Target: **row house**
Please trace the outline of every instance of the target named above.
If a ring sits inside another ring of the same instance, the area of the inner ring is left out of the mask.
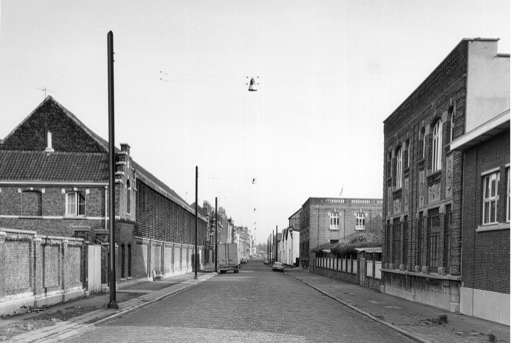
[[[79,119],[49,95],[44,101],[0,142],[0,227],[35,231],[42,235],[83,238],[86,242],[101,244],[103,256],[102,283],[107,283],[108,208],[109,162],[108,143],[84,125]],[[116,149],[115,198],[117,281],[151,277],[155,275],[167,276],[191,271],[194,259],[195,213],[181,197],[169,187],[132,159],[129,144],[121,144],[121,149]],[[207,238],[207,220],[200,215],[198,227],[198,243],[203,251]]]
[[[303,204],[301,209],[296,212],[289,221],[296,221],[297,214],[299,214],[300,248],[300,260],[303,268],[310,270],[310,258],[312,249],[324,244],[329,243],[334,246],[343,238],[351,234],[359,232],[367,232],[379,234],[381,230],[382,218],[382,208],[383,200],[371,198],[317,198],[311,197]]]
[[[462,262],[474,263],[475,259],[461,254],[467,233],[476,234],[467,230],[468,221],[475,221],[481,214],[480,210],[474,211],[467,222],[462,214],[465,204],[463,200],[465,187],[464,156],[451,145],[484,120],[497,115],[509,108],[509,56],[497,54],[497,39],[463,39],[406,100],[384,121],[383,234],[383,258],[382,281],[386,293],[456,312],[460,310],[460,288],[464,286]],[[506,204],[491,209],[502,209],[502,215],[506,210]],[[480,186],[469,188],[473,194]],[[498,171],[503,173],[505,169],[503,164]],[[487,164],[493,156],[482,161]],[[486,157],[491,153],[482,152]],[[480,174],[486,175],[486,170]]]

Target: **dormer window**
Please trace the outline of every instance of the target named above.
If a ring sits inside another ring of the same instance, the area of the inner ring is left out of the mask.
[[[85,216],[85,193],[81,192],[71,192],[66,194],[66,211],[65,216]]]

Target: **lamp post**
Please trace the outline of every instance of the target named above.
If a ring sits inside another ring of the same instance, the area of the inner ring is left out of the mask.
[[[218,259],[217,261],[218,248],[217,235],[218,231],[217,230],[218,212],[218,208],[217,197],[215,199],[215,249],[214,247],[215,255],[214,254],[215,262],[215,271],[217,274],[217,265]]]
[[[195,200],[196,204],[195,205],[195,253],[194,257],[195,273],[194,279],[197,279],[198,257],[198,166],[196,166],[195,183]]]
[[[117,309],[119,308],[116,302],[116,279],[115,256],[115,153],[114,122],[114,91],[113,42],[113,34],[110,30],[107,36],[108,62],[108,103],[109,125],[109,214],[109,274],[110,296],[110,301],[107,306],[108,308]]]
[[[276,262],[280,262],[278,260],[278,225],[276,225]]]

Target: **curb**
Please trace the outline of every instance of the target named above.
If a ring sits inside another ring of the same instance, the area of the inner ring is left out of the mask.
[[[164,298],[178,293],[184,290],[214,277],[218,273],[209,273],[202,276],[192,282],[189,279],[179,284],[185,284],[181,287],[175,287],[171,292],[163,294],[151,299],[142,302],[132,307],[123,309],[119,309],[115,312],[97,320],[91,323],[83,324],[71,324],[68,328],[60,332],[50,334],[46,336],[33,339],[29,337],[26,339],[16,340],[17,335],[4,343],[57,343],[61,341],[86,332],[91,330],[98,324],[115,318],[121,315],[129,313],[146,305],[151,304]],[[37,330],[32,333],[36,334]]]
[[[384,321],[376,317],[371,314],[360,309],[350,304],[345,302],[334,296],[329,294],[322,290],[294,276],[289,274],[289,272],[284,272],[289,276],[299,281],[316,290],[326,296],[340,303],[361,314],[383,325],[387,326],[404,335],[408,337],[418,343],[431,343],[431,342],[404,330],[399,327]]]

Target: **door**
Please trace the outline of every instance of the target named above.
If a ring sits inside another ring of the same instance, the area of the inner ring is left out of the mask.
[[[91,292],[101,292],[101,245],[88,245],[87,274],[88,272],[87,290]]]

